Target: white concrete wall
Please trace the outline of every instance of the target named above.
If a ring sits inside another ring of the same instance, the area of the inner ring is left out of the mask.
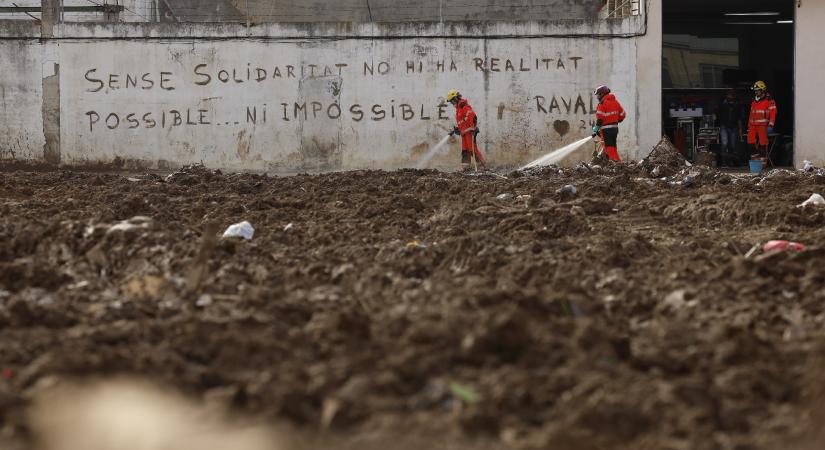
[[[169,167],[196,162],[232,170],[301,171],[409,167],[453,126],[453,110],[441,102],[448,89],[458,88],[479,113],[482,145],[492,163],[514,166],[589,134],[593,115],[592,87],[602,83],[610,85],[629,114],[620,134],[619,148],[625,157],[643,156],[659,137],[660,67],[660,37],[633,37],[644,32],[644,22],[638,17],[615,21],[575,23],[420,24],[394,25],[361,24],[275,25],[250,30],[234,25],[147,26],[62,24],[55,29],[60,44],[53,46],[59,66],[59,152],[61,164],[80,165],[124,161],[136,167]],[[433,160],[436,167],[453,168],[457,164],[458,142],[452,143],[447,153]],[[45,73],[14,67],[1,74],[5,78],[41,80]],[[15,52],[13,45],[39,49],[47,47],[37,41],[0,42],[0,51]],[[25,118],[33,130],[43,129],[42,116]],[[26,158],[32,158],[43,145],[42,139],[27,147]],[[0,135],[0,149],[21,134]],[[30,108],[33,115],[55,99],[48,98]],[[616,36],[600,39],[585,36],[593,33]],[[36,103],[20,96],[17,103]]]
[[[638,118],[635,124],[635,132],[638,137],[638,146],[628,156],[634,159],[641,159],[647,156],[649,152],[660,140],[662,136],[662,29],[662,0],[655,0],[641,3],[646,10],[646,34],[642,37],[636,39],[637,50],[636,75],[637,79],[638,93],[635,97],[637,104]]]
[[[54,69],[53,64],[45,53],[45,48],[30,41],[3,41],[0,45],[0,61],[3,61],[3,72],[0,84],[0,160],[12,160],[23,161],[44,159],[44,136],[42,102],[43,78],[50,75]]]
[[[796,166],[801,167],[804,160],[809,160],[820,166],[825,165],[825,150],[821,136],[823,124],[825,124],[825,110],[822,106],[820,94],[825,76],[825,53],[822,48],[822,42],[825,37],[821,21],[825,16],[825,1],[811,0],[802,0],[797,9],[796,25],[795,86],[795,138],[794,145]]]

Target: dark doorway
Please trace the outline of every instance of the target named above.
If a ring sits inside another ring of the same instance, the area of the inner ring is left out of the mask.
[[[747,118],[752,97],[750,87],[758,80],[764,81],[777,104],[778,111],[775,130],[771,138],[771,164],[778,166],[793,164],[794,88],[793,72],[794,62],[794,0],[663,0],[663,53],[662,70],[664,131],[684,154],[692,160],[711,157],[705,151],[713,153],[718,164],[725,166],[746,166],[751,151],[738,132],[733,155],[722,151],[720,130],[723,121],[730,123],[731,114],[725,120],[716,115],[729,89],[735,90],[737,101],[742,107],[743,129],[747,131]]]

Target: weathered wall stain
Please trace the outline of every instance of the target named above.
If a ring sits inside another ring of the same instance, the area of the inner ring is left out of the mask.
[[[236,142],[236,155],[240,160],[244,160],[248,159],[250,153],[251,135],[247,135],[247,130],[242,130],[237,133]]]

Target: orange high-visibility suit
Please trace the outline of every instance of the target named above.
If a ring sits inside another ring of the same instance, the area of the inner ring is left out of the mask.
[[[597,107],[596,116],[596,125],[600,127],[599,132],[605,147],[605,152],[610,159],[614,161],[621,161],[617,148],[618,124],[626,118],[626,113],[614,94],[609,93],[603,96]]]
[[[470,155],[474,154],[477,162],[481,167],[486,167],[486,163],[483,156],[478,147],[476,142],[477,128],[477,117],[467,100],[462,98],[456,105],[456,120],[462,142],[462,163],[466,164],[470,164]]]
[[[763,97],[759,99],[754,98],[752,102],[751,107],[748,124],[748,144],[754,145],[758,148],[768,148],[768,128],[773,128],[775,123],[777,112],[776,104],[770,94],[766,93]]]

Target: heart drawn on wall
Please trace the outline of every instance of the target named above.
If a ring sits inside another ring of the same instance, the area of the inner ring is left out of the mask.
[[[568,121],[557,120],[553,122],[553,127],[557,133],[561,136],[563,136],[567,134],[570,130],[570,125]]]

